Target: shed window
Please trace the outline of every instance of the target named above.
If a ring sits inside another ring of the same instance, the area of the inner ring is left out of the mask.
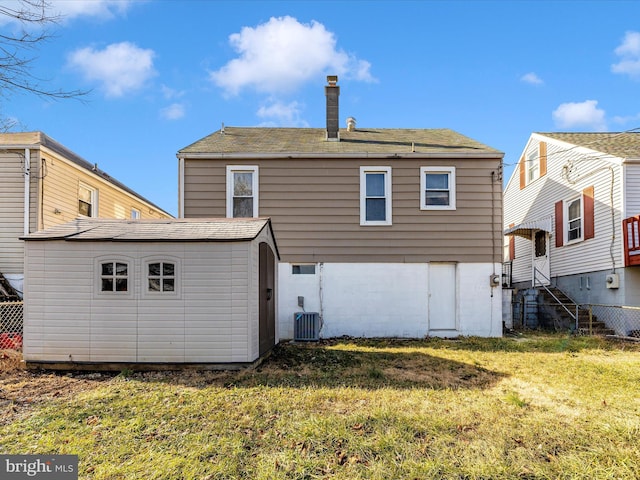
[[[175,292],[176,282],[175,274],[176,270],[175,263],[171,262],[154,262],[148,264],[148,292]]]
[[[128,292],[128,263],[113,261],[103,262],[100,265],[100,270],[101,292]]]

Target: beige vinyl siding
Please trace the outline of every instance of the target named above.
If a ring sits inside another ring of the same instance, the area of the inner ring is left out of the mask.
[[[614,261],[617,267],[622,266],[621,236],[621,211],[622,207],[621,168],[614,162],[592,152],[542,137],[547,143],[548,161],[546,174],[520,190],[517,179],[519,174],[517,167],[506,188],[504,198],[505,205],[504,220],[504,229],[511,224],[517,225],[526,221],[533,221],[554,215],[554,206],[556,202],[572,199],[581,194],[584,189],[590,186],[594,186],[594,213],[595,235],[592,239],[560,247],[555,246],[555,230],[552,234],[549,253],[551,277],[611,269]],[[514,282],[532,281],[532,241],[516,235],[515,240],[515,258],[512,273]],[[525,154],[533,149],[537,149],[541,137],[534,134],[529,141]],[[563,167],[572,160],[572,182],[568,182],[563,175]],[[611,214],[611,198],[612,176],[613,171],[613,220]],[[617,237],[613,247],[613,262],[610,250],[613,233]]]
[[[131,208],[135,208],[140,211],[140,218],[167,218],[168,216],[98,177],[71,163],[51,155],[44,154],[45,174],[42,184],[43,193],[42,202],[42,214],[40,220],[41,229],[68,222],[79,216],[78,209],[78,189],[80,183],[97,190],[98,217],[105,218],[128,219],[131,215]]]
[[[501,159],[481,160],[429,159],[297,159],[239,160],[231,162],[221,160],[185,159],[185,217],[225,217],[226,165],[257,165],[259,169],[259,216],[271,217],[283,262],[418,262],[441,261],[487,262],[500,258],[502,210],[500,181],[493,182],[493,209],[494,223],[492,228],[492,192],[491,171],[496,171]],[[373,166],[388,166],[392,168],[392,226],[360,226],[360,165]],[[420,166],[456,166],[456,211],[420,211]]]
[[[23,243],[18,238],[24,234],[24,179],[22,158],[14,151],[0,151],[0,226],[0,272],[6,274],[18,274],[23,272]]]

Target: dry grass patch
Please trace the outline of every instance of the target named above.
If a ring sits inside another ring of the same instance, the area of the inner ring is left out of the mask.
[[[44,397],[23,407],[23,414],[0,426],[0,453],[75,453],[80,457],[80,478],[87,479],[236,479],[307,479],[317,478],[366,479],[635,478],[639,462],[640,410],[637,392],[640,353],[637,346],[576,337],[532,336],[525,339],[478,339],[406,341],[341,339],[312,344],[283,344],[259,369],[236,372],[130,372],[97,378],[46,374],[2,373],[0,380],[3,396],[21,382],[32,383],[32,392],[41,389]],[[83,386],[72,395],[52,396],[44,384],[48,383]]]

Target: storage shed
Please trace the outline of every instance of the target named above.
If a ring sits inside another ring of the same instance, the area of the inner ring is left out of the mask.
[[[60,366],[64,367],[93,365],[121,369],[125,365],[166,364],[245,364],[253,362],[269,351],[276,344],[276,266],[279,256],[270,220],[266,218],[226,219],[115,220],[80,218],[69,223],[25,236],[25,294],[24,359],[28,365]]]

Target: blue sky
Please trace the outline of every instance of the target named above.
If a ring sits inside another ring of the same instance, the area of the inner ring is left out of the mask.
[[[339,75],[341,126],[352,115],[360,128],[450,128],[504,152],[506,182],[532,131],[620,131],[640,128],[640,1],[328,1],[171,1],[49,0],[53,11],[64,15],[51,41],[38,47],[31,72],[48,88],[92,90],[85,100],[49,100],[21,93],[0,98],[0,114],[20,122],[22,131],[41,130],[174,215],[177,211],[177,150],[225,126],[266,126],[325,127],[325,75]],[[13,31],[17,26],[0,18],[0,33]]]

